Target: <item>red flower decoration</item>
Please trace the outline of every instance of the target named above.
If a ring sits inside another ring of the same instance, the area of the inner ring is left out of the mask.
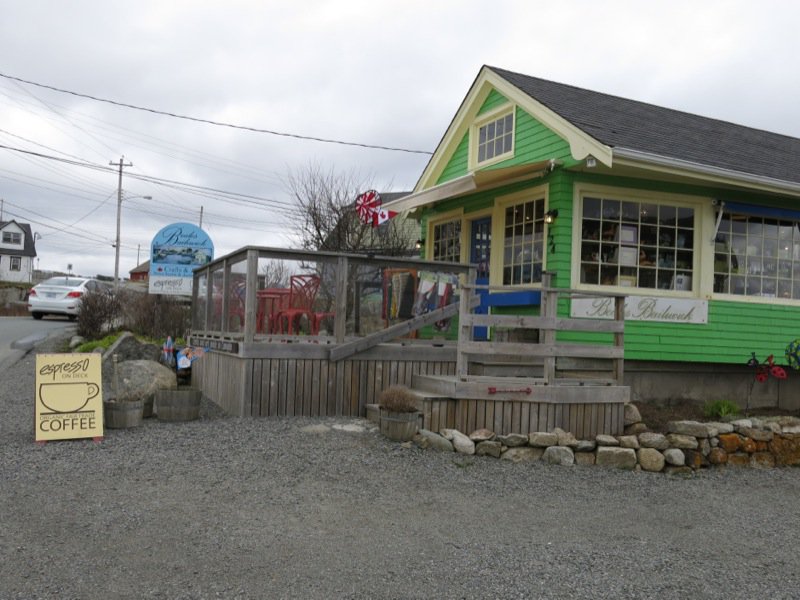
[[[756,373],[755,378],[757,382],[762,383],[766,381],[767,381],[768,377],[767,373],[763,371],[760,371]]]
[[[777,379],[787,379],[787,372],[781,367],[776,365],[771,367],[770,371],[771,375]]]

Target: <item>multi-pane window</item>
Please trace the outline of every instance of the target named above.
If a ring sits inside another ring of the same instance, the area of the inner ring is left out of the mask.
[[[485,162],[512,151],[513,143],[514,117],[512,112],[504,116],[483,125],[478,128],[478,136],[477,163]]]
[[[11,256],[10,259],[10,271],[21,271],[21,257],[17,256]]]
[[[17,245],[21,244],[22,240],[21,233],[17,232],[3,232],[2,237],[2,242],[8,244],[13,244]]]
[[[693,279],[695,224],[694,208],[639,201],[627,201],[596,197],[584,197],[582,211],[580,257],[580,280],[582,284],[690,291],[694,284]]]
[[[459,262],[461,255],[461,218],[454,220],[435,224],[432,228],[433,245],[432,252],[432,256],[433,260],[444,261]]]
[[[715,243],[714,266],[714,293],[789,299],[800,299],[800,229],[797,221],[775,219],[726,213],[721,220]]]
[[[505,209],[503,240],[503,284],[507,285],[537,283],[541,281],[544,257],[544,198],[508,205]]]

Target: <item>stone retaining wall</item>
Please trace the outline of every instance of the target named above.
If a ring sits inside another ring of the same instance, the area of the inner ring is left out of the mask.
[[[720,466],[776,467],[777,466],[800,466],[800,419],[792,417],[751,418],[725,422],[674,421],[668,424],[668,434],[649,432],[645,424],[635,418],[640,413],[631,404],[626,410],[626,434],[621,436],[599,435],[593,440],[578,440],[572,434],[559,429],[548,432],[502,435],[483,429],[467,434],[451,429],[444,429],[437,433],[421,429],[414,440],[418,446],[471,455],[490,456],[515,462],[540,460],[548,463],[566,465],[594,465],[672,474],[689,474],[698,469]]]

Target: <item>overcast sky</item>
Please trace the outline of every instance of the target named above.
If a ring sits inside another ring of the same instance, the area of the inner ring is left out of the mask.
[[[798,72],[800,10],[794,1],[596,1],[591,2],[380,0],[326,2],[157,0],[121,1],[0,0],[0,146],[0,171],[0,198],[4,199],[2,219],[30,223],[38,239],[39,269],[72,271],[86,275],[113,275],[118,177],[114,166],[122,156],[134,166],[124,168],[120,273],[124,274],[148,257],[150,241],[160,228],[177,220],[198,223],[203,206],[203,227],[214,241],[217,258],[244,245],[291,246],[292,202],[286,191],[285,176],[312,163],[343,172],[353,172],[383,191],[412,190],[428,160],[428,155],[319,142],[200,123],[114,105],[21,82],[13,78],[159,111],[297,135],[432,153],[482,65],[487,64],[577,86],[800,137],[800,76]]]

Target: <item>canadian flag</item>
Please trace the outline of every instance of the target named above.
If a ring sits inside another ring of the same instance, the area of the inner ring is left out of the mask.
[[[387,210],[387,209],[380,208],[374,213],[373,218],[373,227],[376,227],[384,223],[398,214],[396,211]]]

